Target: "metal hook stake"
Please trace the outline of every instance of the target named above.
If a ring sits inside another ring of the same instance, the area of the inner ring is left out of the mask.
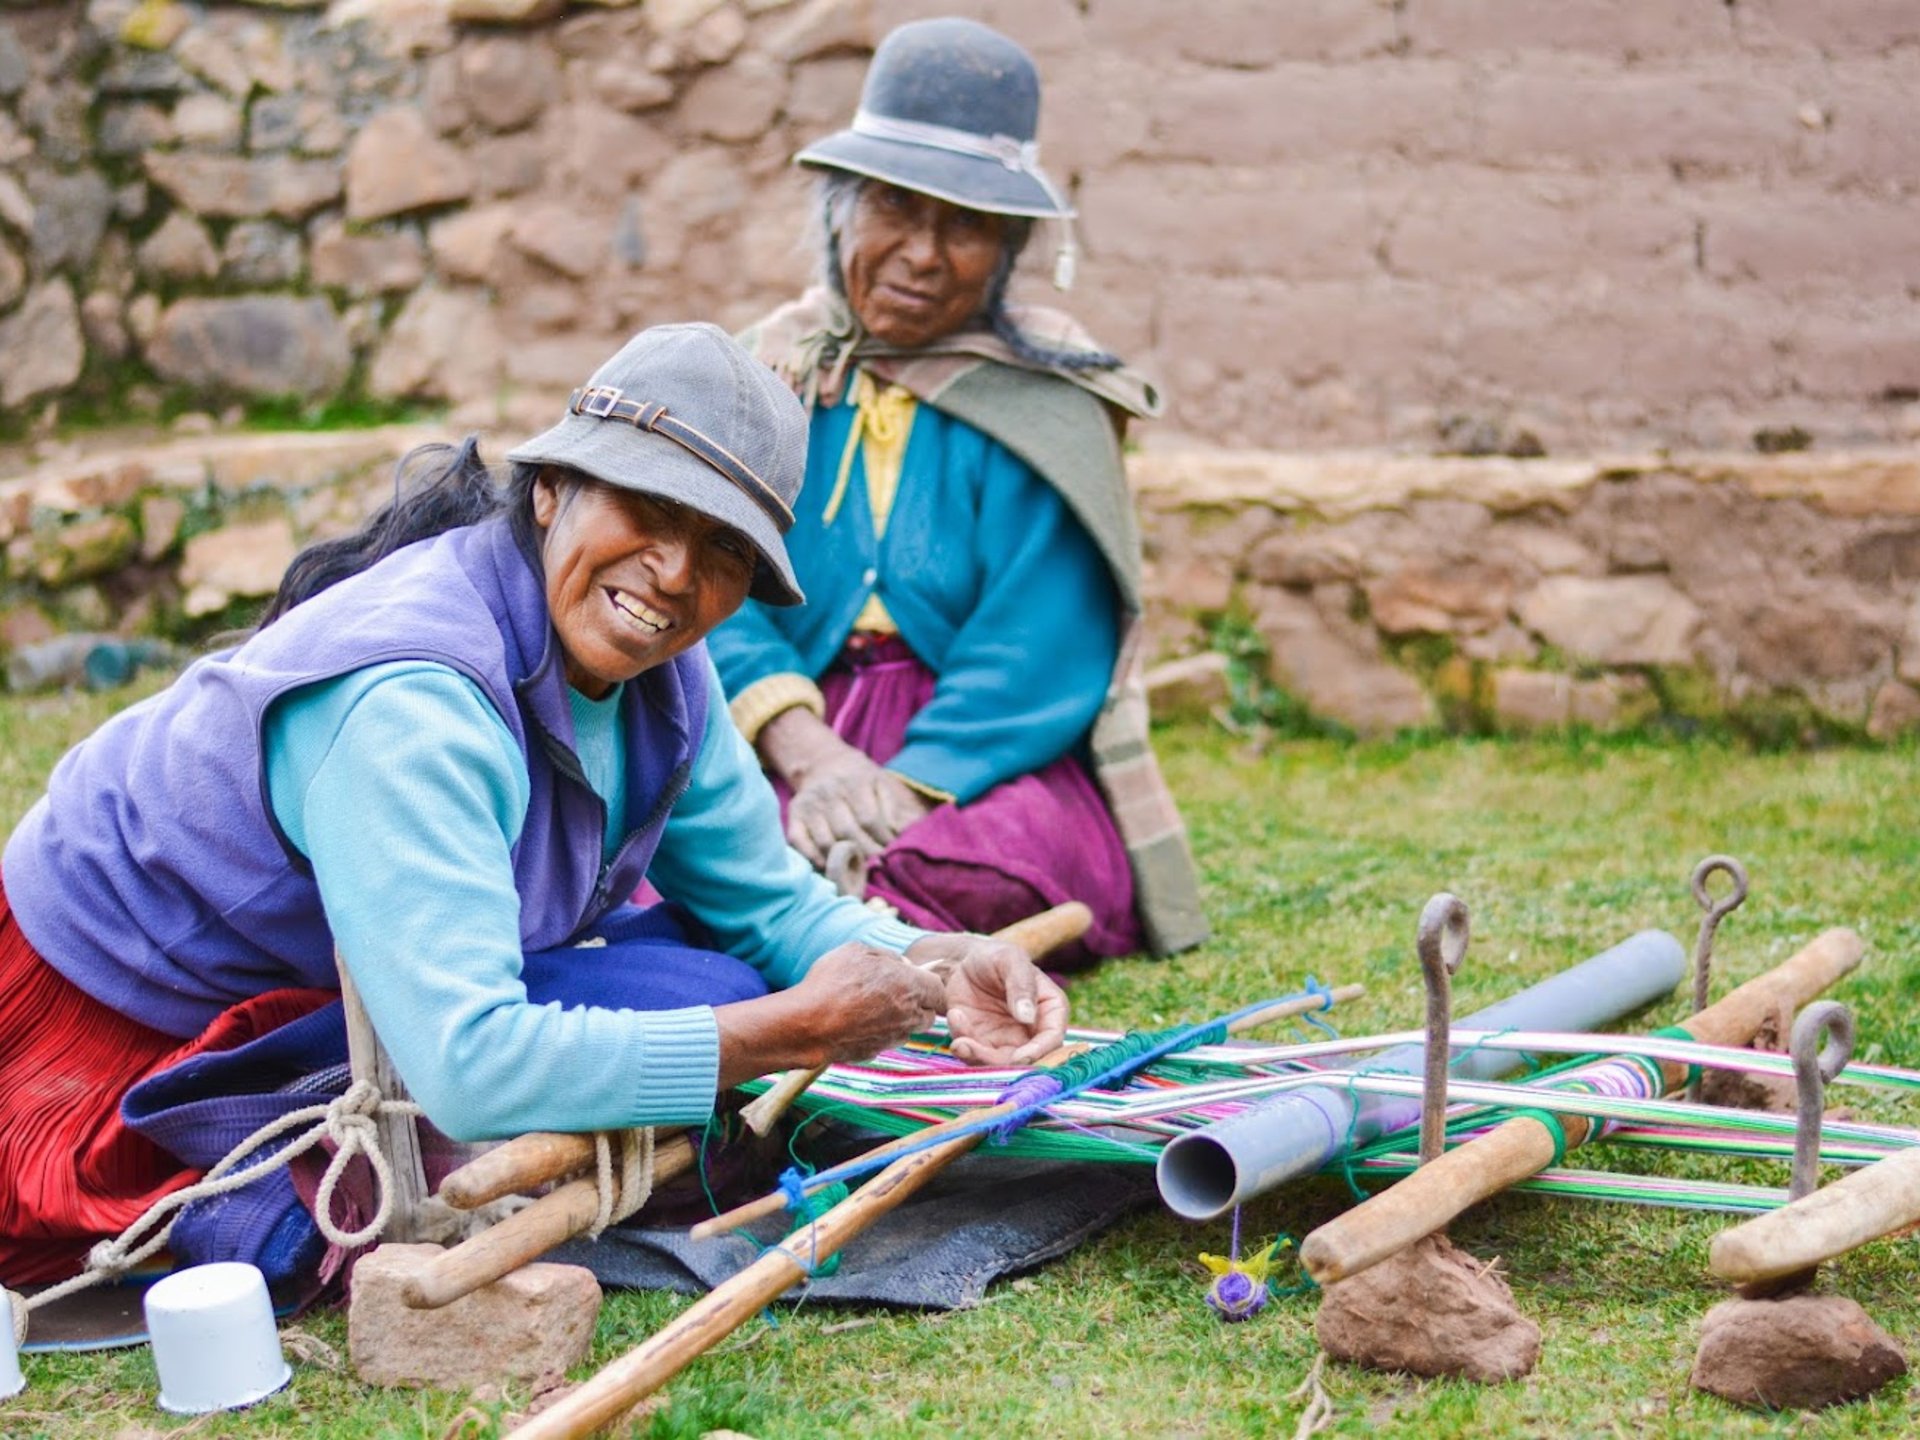
[[[1796,1140],[1789,1190],[1789,1201],[1801,1199],[1818,1187],[1819,1149],[1825,1105],[1825,1089],[1851,1058],[1855,1039],[1855,1022],[1851,1010],[1841,1002],[1819,1000],[1803,1009],[1792,1024],[1790,1044],[1798,1088]]]
[[[1722,919],[1745,902],[1749,889],[1747,873],[1740,861],[1728,855],[1716,854],[1704,858],[1693,870],[1690,883],[1693,895],[1704,911],[1695,946],[1692,1013],[1696,1015],[1706,1008],[1709,998],[1712,951],[1715,934]],[[1707,882],[1716,871],[1728,875],[1733,885],[1727,895],[1717,900],[1711,894]],[[1696,1104],[1700,1098],[1702,1078],[1697,1072],[1686,1089],[1686,1099]]]
[[[1439,1156],[1443,1148],[1446,1118],[1451,1014],[1450,977],[1457,972],[1465,956],[1470,938],[1469,913],[1464,903],[1454,895],[1444,892],[1434,895],[1423,908],[1418,927],[1417,948],[1426,988],[1427,1002],[1425,1062],[1418,1160],[1423,1164]]]

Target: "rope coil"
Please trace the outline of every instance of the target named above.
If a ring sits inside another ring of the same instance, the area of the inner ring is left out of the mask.
[[[594,1220],[587,1232],[587,1238],[596,1239],[611,1225],[627,1218],[639,1210],[651,1196],[654,1182],[655,1131],[652,1127],[614,1131],[601,1131],[594,1134],[598,1203]]]

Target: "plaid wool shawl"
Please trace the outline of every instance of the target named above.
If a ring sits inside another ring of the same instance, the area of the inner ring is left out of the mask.
[[[741,342],[781,375],[808,406],[837,404],[855,365],[983,432],[1017,455],[1058,491],[1109,563],[1124,610],[1119,661],[1089,740],[1094,771],[1128,853],[1148,948],[1162,956],[1200,944],[1209,933],[1186,829],[1150,746],[1144,670],[1140,537],[1119,446],[1126,417],[1150,418],[1161,412],[1160,396],[1148,381],[1126,368],[1078,371],[1035,366],[988,331],[963,331],[911,352],[885,346],[862,333],[843,299],[817,286],[742,333]],[[1030,307],[1009,307],[1021,331],[1049,349],[1097,349],[1078,324],[1060,312]]]

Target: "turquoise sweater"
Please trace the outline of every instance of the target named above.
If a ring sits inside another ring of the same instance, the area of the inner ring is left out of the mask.
[[[887,767],[966,803],[998,783],[1043,767],[1081,743],[1101,707],[1118,653],[1119,619],[1115,584],[1095,545],[1055,490],[1010,451],[971,426],[922,403],[916,411],[884,540],[876,541],[861,458],[857,457],[841,508],[831,527],[822,523],[855,411],[847,402],[812,416],[808,468],[787,545],[809,603],[800,607],[768,607],[751,600],[707,642],[730,696],[775,673],[798,673],[816,681],[838,655],[869,595],[878,592],[905,640],[938,676],[934,698],[909,724],[905,747]]]
[[[587,1130],[649,1124],[699,1124],[712,1112],[717,1088],[719,1036],[711,1007],[649,1012],[529,1004],[519,977],[518,902],[509,858],[530,803],[527,775],[511,734],[477,686],[441,665],[405,662],[377,666],[295,692],[272,709],[266,727],[268,790],[275,818],[294,846],[311,861],[336,941],[354,959],[353,980],[403,1080],[444,1131],[461,1139],[503,1137],[531,1130]],[[775,989],[792,985],[828,949],[855,938],[901,951],[924,933],[840,897],[783,840],[774,795],[720,700],[716,676],[708,726],[687,793],[674,808],[649,877],[664,895],[685,905],[712,932],[717,946],[759,969]],[[575,698],[582,769],[601,796],[616,800],[624,785],[616,703]]]

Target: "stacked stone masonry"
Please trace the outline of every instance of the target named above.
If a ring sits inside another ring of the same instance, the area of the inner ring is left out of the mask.
[[[1904,442],[1920,432],[1920,7],[1907,0],[740,0],[334,0],[241,4],[180,0],[0,0],[0,418],[29,424],[72,397],[134,414],[184,396],[200,409],[261,395],[444,401],[472,421],[524,420],[643,323],[696,316],[739,323],[808,278],[808,183],[787,164],[796,146],[846,121],[875,39],[904,18],[955,10],[1001,25],[1035,52],[1047,81],[1042,155],[1078,198],[1086,259],[1074,305],[1106,341],[1159,374],[1174,399],[1158,435],[1232,447],[1381,446],[1487,452],[1668,445],[1746,448],[1758,434],[1833,446]]]
[[[1147,549],[1146,594],[1158,709],[1219,709],[1227,698],[1225,649],[1256,657],[1265,681],[1318,719],[1364,735],[1434,727],[1477,730],[1736,724],[1789,743],[1817,734],[1893,738],[1920,728],[1920,457],[1910,453],[1642,456],[1579,460],[1171,451],[1138,453],[1129,462]],[[0,483],[0,659],[71,629],[190,640],[251,619],[299,546],[349,529],[392,493],[392,462],[414,444],[447,438],[446,427],[428,424],[302,435],[213,435],[59,461]]]

